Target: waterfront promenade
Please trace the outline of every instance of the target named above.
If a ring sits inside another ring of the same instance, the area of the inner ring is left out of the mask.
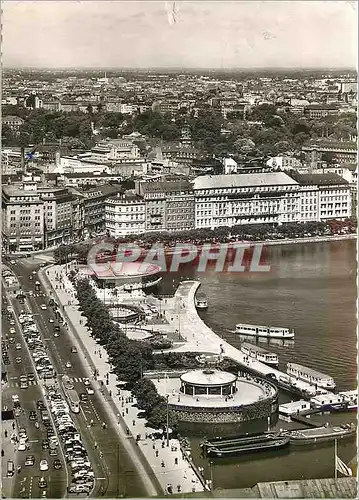
[[[197,312],[195,305],[195,295],[200,285],[200,281],[185,281],[180,284],[175,294],[174,298],[167,298],[163,308],[166,318],[171,327],[180,330],[180,335],[185,342],[175,344],[172,351],[177,352],[197,352],[210,353],[229,358],[233,360],[242,366],[251,370],[262,376],[266,376],[272,374],[279,382],[281,377],[288,377],[285,373],[247,356],[217,335],[202,321]],[[291,382],[299,391],[305,391],[309,395],[314,395],[318,392],[315,386],[291,377]]]
[[[78,304],[72,284],[66,276],[65,266],[52,266],[39,273],[41,280],[46,284],[51,296],[56,296],[58,302],[64,309],[65,320],[68,324],[69,333],[72,337],[75,346],[84,353],[83,363],[88,372],[92,379],[94,367],[100,372],[97,378],[97,390],[102,393],[105,405],[124,444],[133,457],[143,476],[149,476],[149,469],[165,493],[169,484],[172,486],[174,494],[180,487],[180,492],[188,493],[205,491],[201,479],[197,474],[189,457],[181,451],[179,440],[171,439],[168,448],[164,440],[158,439],[154,440],[149,436],[154,430],[145,426],[146,422],[143,418],[138,417],[139,411],[137,407],[135,398],[130,402],[131,392],[118,388],[119,381],[115,374],[111,373],[112,367],[109,363],[107,354],[104,348],[97,344],[84,324],[85,322],[79,311]],[[150,476],[148,477],[147,484],[149,495],[153,497],[157,493]],[[102,385],[106,378],[109,373],[109,385]],[[134,443],[137,435],[142,436],[137,445]],[[142,454],[142,460],[136,459],[136,452]],[[147,461],[148,468],[143,466],[142,461]],[[129,429],[131,440],[126,433],[126,428]]]

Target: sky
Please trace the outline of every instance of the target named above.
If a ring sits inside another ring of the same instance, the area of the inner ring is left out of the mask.
[[[234,69],[265,68],[357,68],[357,1],[279,1],[192,1],[97,1],[4,0],[2,4],[3,66],[8,67],[73,68],[99,67],[130,68],[229,68]]]

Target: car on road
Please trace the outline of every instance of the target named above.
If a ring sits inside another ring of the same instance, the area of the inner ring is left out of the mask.
[[[42,449],[48,449],[49,447],[49,441],[48,439],[44,439],[42,442]]]
[[[53,468],[56,470],[58,470],[62,468],[62,464],[60,460],[59,459],[55,459],[57,460],[54,460],[53,464]]]
[[[13,338],[9,338],[8,340],[9,344],[14,344],[15,343],[15,339]]]
[[[34,381],[35,379],[35,374],[31,372],[29,373],[28,374],[28,380],[30,381]]]
[[[47,308],[46,304],[41,304],[40,308],[43,310],[47,310]]]
[[[27,447],[26,442],[26,440],[21,438],[20,437],[18,447],[18,451],[25,451]]]
[[[41,488],[42,489],[47,487],[47,482],[45,478],[41,477],[38,482],[39,488]]]
[[[41,410],[45,409],[45,406],[42,400],[38,400],[36,403],[37,409]]]
[[[52,456],[57,456],[57,448],[50,448],[49,455]]]
[[[35,457],[32,455],[28,455],[25,460],[25,461],[24,465],[27,466],[33,466],[35,463]]]
[[[40,462],[40,471],[47,471],[49,468],[48,461],[46,459],[42,459]]]
[[[68,360],[65,365],[67,369],[68,368],[71,368],[72,366],[70,362]]]
[[[9,333],[13,335],[16,334],[16,329],[12,327],[12,328],[9,329]]]
[[[18,350],[22,349],[21,343],[17,343],[15,347],[17,351]]]
[[[90,382],[89,378],[85,378],[84,377],[83,382],[85,386],[90,386]]]
[[[25,428],[26,427],[21,427],[20,429],[19,427],[18,435],[19,433],[19,438],[25,439],[26,440],[28,439],[27,432]]]
[[[71,349],[71,353],[77,353],[77,348],[74,346],[72,346]]]
[[[34,421],[38,420],[37,419],[37,415],[35,411],[30,411],[29,418],[29,420]]]
[[[80,393],[79,397],[81,402],[85,402],[88,401],[88,394],[86,393]]]
[[[19,395],[15,394],[13,394],[12,397],[12,401],[15,402],[19,402]]]
[[[53,318],[49,318],[48,321],[50,323],[54,323],[54,319]]]
[[[11,261],[10,259],[10,264],[15,265],[16,263],[16,261],[12,259]]]
[[[95,391],[94,393],[94,389],[90,386],[87,386],[86,389],[87,394],[90,395],[94,395]]]
[[[22,362],[22,358],[20,357],[16,357],[15,361],[16,363],[17,364],[23,363]]]

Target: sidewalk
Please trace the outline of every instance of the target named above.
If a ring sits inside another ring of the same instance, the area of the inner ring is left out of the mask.
[[[2,476],[1,487],[2,497],[12,498],[13,494],[14,483],[16,478],[17,472],[16,468],[17,464],[17,447],[15,442],[11,440],[11,436],[16,433],[16,425],[14,429],[13,426],[15,420],[6,420],[2,421],[1,430],[1,449],[4,454],[1,458],[1,466]],[[7,477],[7,464],[8,460],[12,460],[14,464],[14,477]],[[4,403],[8,398],[4,397],[4,393],[6,390],[5,385],[2,389],[2,403],[4,408]],[[6,405],[10,408],[10,403]]]
[[[204,487],[187,457],[181,451],[179,441],[171,439],[168,448],[165,441],[151,439],[150,435],[153,430],[145,426],[145,420],[138,418],[139,411],[135,405],[136,401],[129,391],[117,389],[118,379],[112,372],[105,349],[97,344],[90,335],[88,329],[82,324],[83,320],[78,311],[78,302],[74,295],[73,286],[66,276],[64,266],[56,266],[46,269],[46,275],[49,280],[58,300],[63,306],[66,314],[77,333],[78,342],[85,355],[85,362],[92,375],[95,367],[98,371],[99,389],[104,395],[110,405],[117,422],[117,426],[123,430],[127,427],[134,438],[138,435],[142,436],[138,445],[165,492],[168,485],[172,485],[173,493],[177,493],[178,485],[182,493],[204,491]],[[104,383],[108,374],[108,385]]]

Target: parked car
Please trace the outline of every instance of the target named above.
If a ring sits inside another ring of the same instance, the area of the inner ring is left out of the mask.
[[[28,466],[33,466],[35,462],[35,457],[32,455],[28,455],[25,460],[25,464],[23,465]]]
[[[40,462],[40,471],[46,471],[50,468],[49,467],[48,463],[46,459],[42,459]]]
[[[60,460],[59,459],[55,459],[57,460],[54,460],[53,464],[53,468],[56,470],[58,470],[62,468],[62,464]]]

